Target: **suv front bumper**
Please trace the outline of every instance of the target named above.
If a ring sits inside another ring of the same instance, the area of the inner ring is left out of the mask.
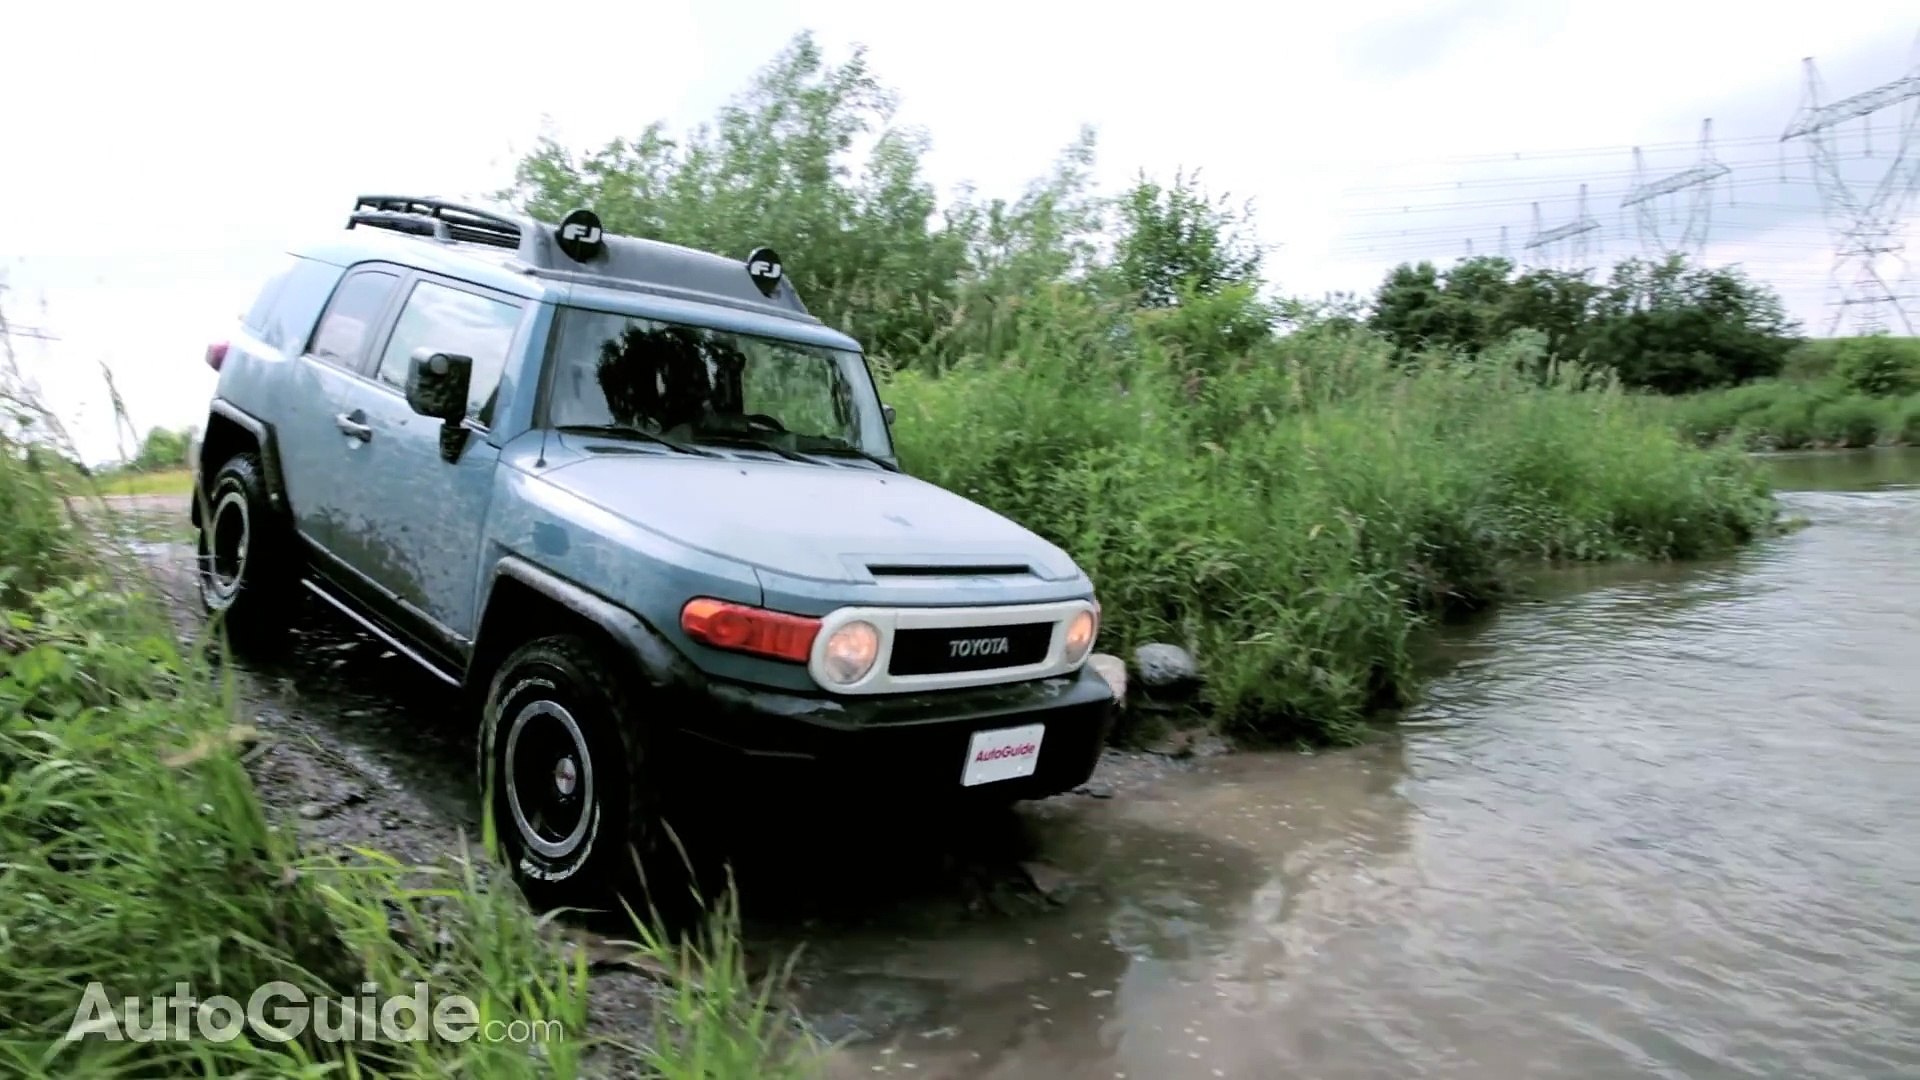
[[[677,727],[690,751],[719,756],[730,777],[745,768],[770,785],[793,781],[826,790],[862,795],[881,793],[920,798],[965,797],[999,800],[1038,798],[1077,788],[1091,776],[1112,726],[1114,700],[1110,686],[1088,666],[1063,676],[968,689],[856,697],[816,697],[710,680],[693,690]],[[1046,725],[1033,775],[964,787],[960,780],[973,733],[1037,723]]]

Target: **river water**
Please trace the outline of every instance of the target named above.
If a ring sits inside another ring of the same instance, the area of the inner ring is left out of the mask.
[[[1528,598],[1445,635],[1426,699],[1390,737],[1351,752],[1225,755],[1111,799],[1052,800],[1023,814],[1036,857],[1061,876],[1057,904],[932,922],[911,913],[815,939],[804,1001],[816,1014],[875,1017],[834,1059],[840,1075],[1084,1078],[1920,1077],[1920,450],[1782,457],[1772,462],[1785,511],[1809,524],[1719,562],[1542,574]]]

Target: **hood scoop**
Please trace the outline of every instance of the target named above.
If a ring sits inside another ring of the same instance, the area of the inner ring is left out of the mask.
[[[1001,576],[1031,576],[1033,571],[1030,565],[1023,563],[967,564],[887,563],[866,563],[866,569],[874,578]]]

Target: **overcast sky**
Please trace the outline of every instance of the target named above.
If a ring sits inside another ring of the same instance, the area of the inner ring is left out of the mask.
[[[1835,99],[1903,75],[1920,22],[1911,0],[1581,2],[1450,0],[1268,5],[1204,1],[1148,6],[978,2],[943,6],[876,2],[589,3],[552,0],[493,13],[476,4],[111,4],[13,4],[0,63],[6,153],[0,171],[0,255],[11,317],[60,338],[18,343],[24,360],[96,462],[116,452],[99,366],[109,364],[139,428],[199,422],[213,381],[200,352],[224,333],[276,253],[313,231],[339,228],[356,192],[478,193],[499,186],[547,116],[576,145],[634,132],[658,117],[680,127],[707,118],[797,31],[810,27],[836,59],[863,42],[879,77],[901,93],[900,119],[932,132],[931,174],[944,191],[970,180],[985,194],[1011,194],[1046,167],[1084,121],[1098,127],[1104,181],[1198,165],[1211,188],[1254,199],[1271,279],[1290,294],[1370,289],[1393,262],[1495,250],[1503,223],[1516,256],[1530,233],[1535,199],[1548,227],[1574,218],[1578,183],[1589,180],[1590,257],[1603,262],[1635,250],[1634,222],[1617,208],[1631,177],[1630,146],[1650,145],[1650,176],[1690,166],[1701,118],[1711,116],[1734,182],[1716,196],[1714,260],[1738,260],[1778,283],[1796,313],[1820,330],[1829,249],[1798,145],[1783,159],[1776,141],[1801,98],[1801,57],[1814,56]],[[1864,184],[1884,165],[1896,117],[1891,109],[1848,143],[1850,176]]]

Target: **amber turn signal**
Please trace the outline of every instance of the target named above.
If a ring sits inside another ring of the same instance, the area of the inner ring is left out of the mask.
[[[820,626],[820,620],[702,597],[689,601],[682,609],[681,627],[692,639],[716,648],[802,663],[807,662]]]

